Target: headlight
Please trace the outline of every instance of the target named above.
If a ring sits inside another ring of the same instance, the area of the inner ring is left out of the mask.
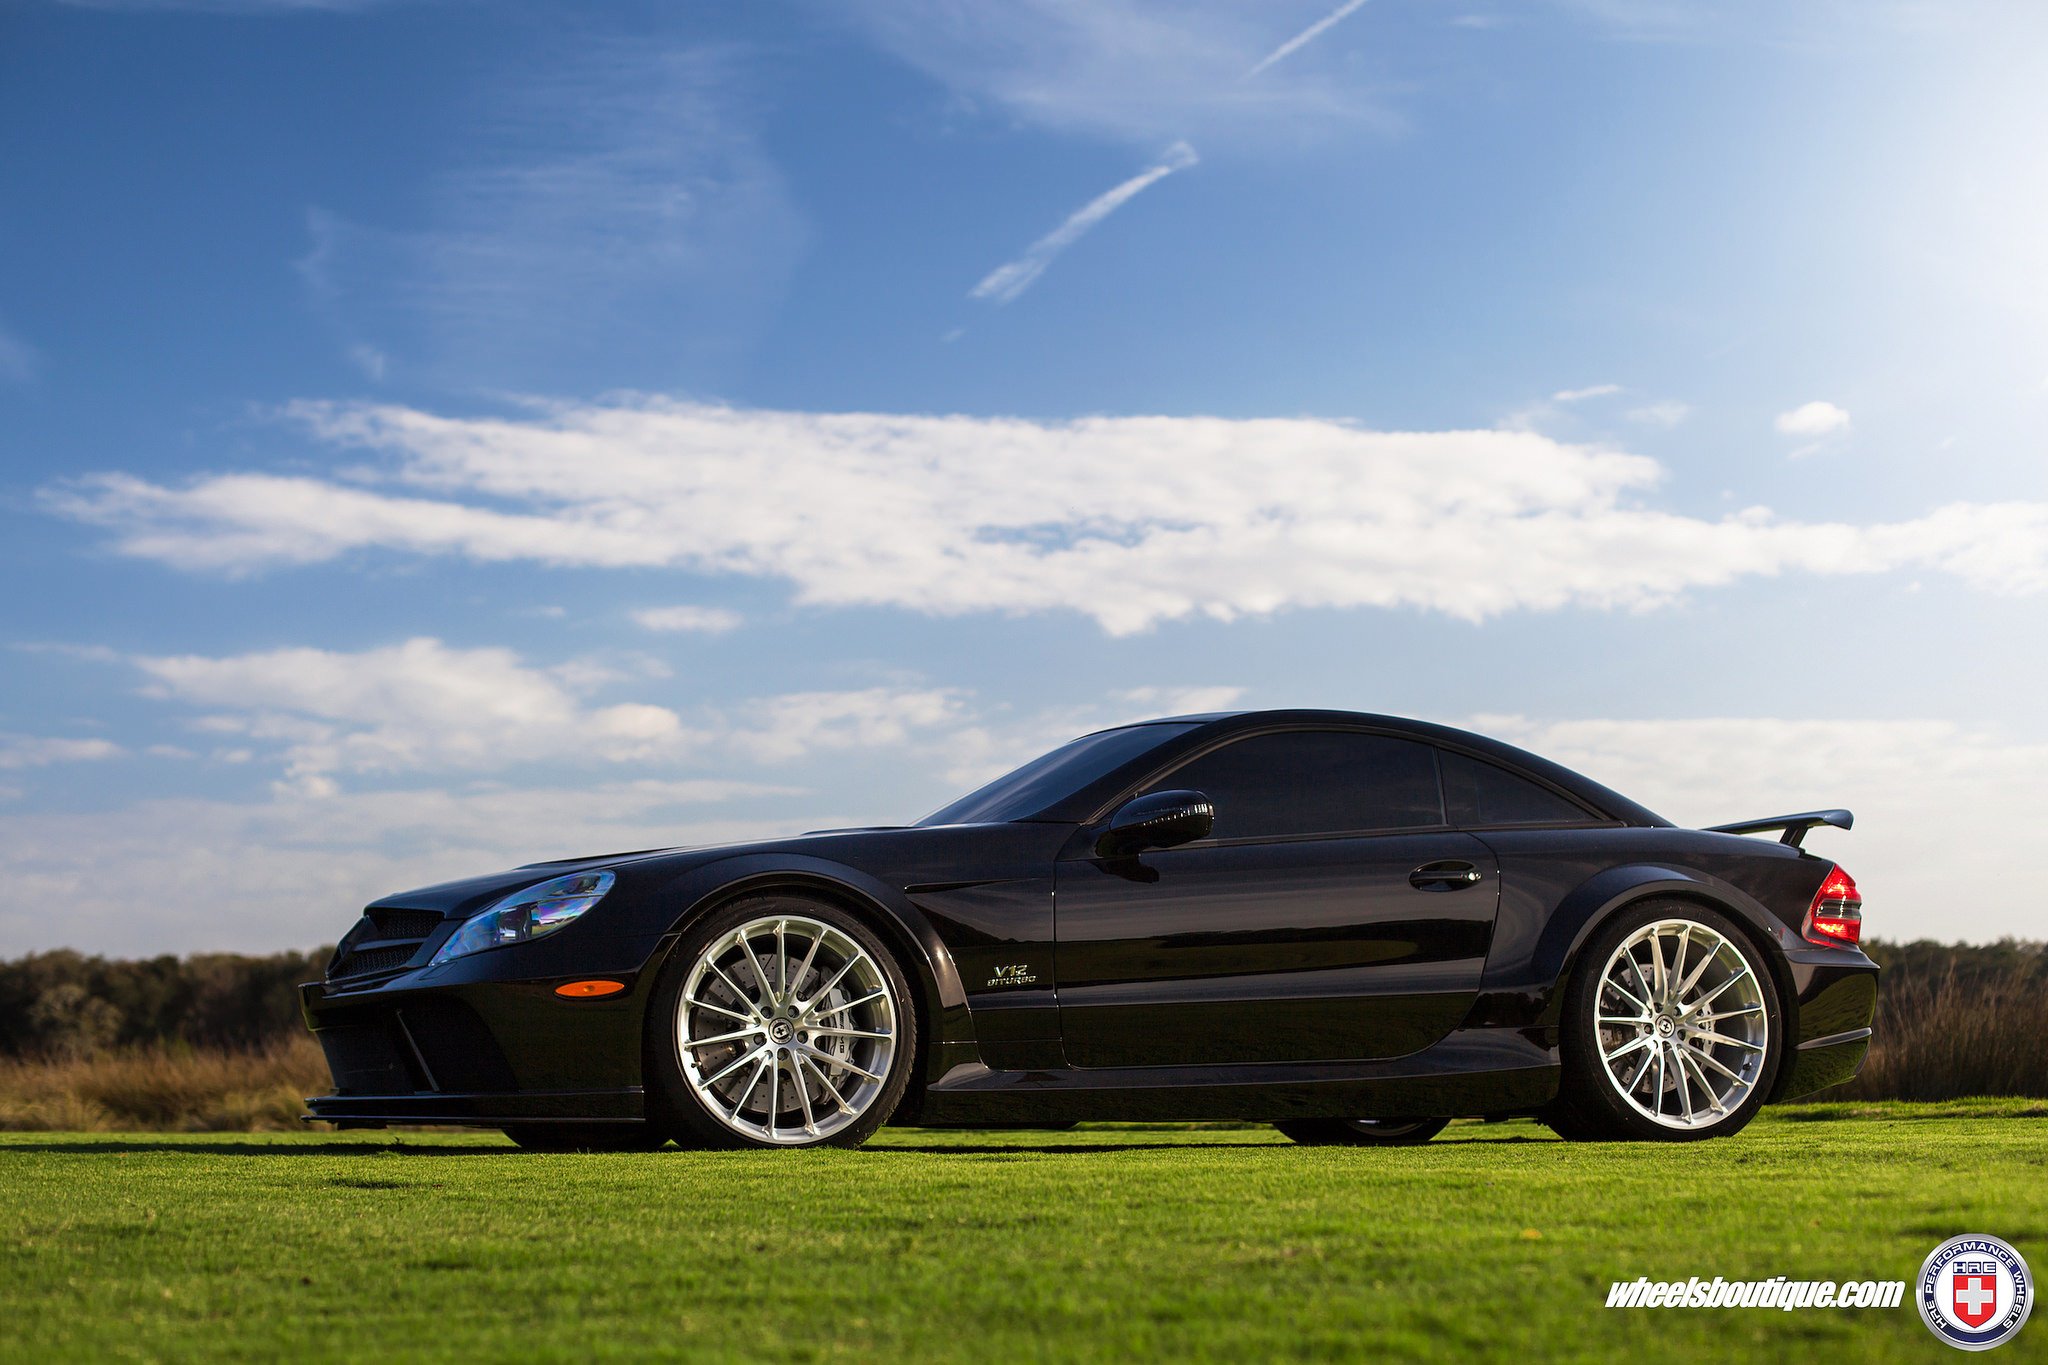
[[[572,874],[547,881],[510,895],[469,919],[434,955],[431,966],[492,947],[534,939],[561,929],[595,906],[615,883],[615,873],[604,871]]]

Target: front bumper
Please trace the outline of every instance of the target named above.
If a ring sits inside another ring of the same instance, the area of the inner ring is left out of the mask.
[[[586,1120],[627,1121],[643,1119],[642,1024],[658,940],[584,938],[565,932],[560,938],[515,945],[370,982],[312,982],[300,986],[301,1013],[326,1055],[335,1091],[306,1101],[314,1119],[355,1127],[397,1123],[499,1126],[509,1123]],[[595,978],[622,981],[626,990],[604,998],[564,999],[553,988],[568,981]]]

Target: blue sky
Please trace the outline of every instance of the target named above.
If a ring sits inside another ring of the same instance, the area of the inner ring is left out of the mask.
[[[0,953],[63,945],[113,953],[306,945],[332,937],[368,895],[521,860],[916,816],[1009,763],[1101,723],[1208,706],[1330,705],[1466,723],[1552,754],[1689,823],[1846,803],[1859,829],[1815,839],[1863,882],[1875,933],[1977,939],[2045,931],[2007,884],[2048,817],[2043,590],[2048,590],[2048,166],[2048,11],[1994,3],[1372,0],[489,5],[458,0],[15,3],[0,21],[0,568],[0,861],[16,894],[0,911]]]

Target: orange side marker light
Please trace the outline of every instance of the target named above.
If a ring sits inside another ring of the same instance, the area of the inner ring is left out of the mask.
[[[576,999],[603,997],[618,993],[626,989],[625,983],[611,980],[583,980],[563,984],[555,988],[555,994],[561,997]]]

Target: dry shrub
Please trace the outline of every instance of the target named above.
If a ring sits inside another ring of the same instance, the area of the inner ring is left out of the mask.
[[[305,1096],[326,1092],[330,1083],[318,1045],[303,1033],[260,1049],[234,1051],[156,1046],[108,1052],[82,1058],[0,1059],[0,1130],[277,1131],[299,1129]]]
[[[1888,979],[1882,984],[1872,1048],[1860,1076],[1848,1086],[1826,1092],[1826,1098],[1937,1100],[1966,1096],[2048,1096],[2048,996],[2030,969],[1963,976],[1952,966],[1939,973]]]

